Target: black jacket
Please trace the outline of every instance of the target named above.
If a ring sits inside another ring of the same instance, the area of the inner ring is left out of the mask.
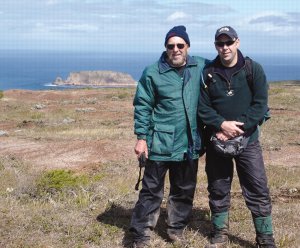
[[[238,50],[238,63],[235,67],[236,71],[233,72],[229,80],[226,77],[224,69],[220,69],[220,59],[218,55],[207,67],[214,66],[214,72],[212,76],[212,80],[207,84],[206,75],[203,76],[203,81],[201,84],[199,103],[198,110],[198,115],[201,121],[210,129],[216,131],[220,131],[222,122],[225,121],[239,121],[244,123],[243,129],[246,131],[249,130],[255,130],[259,122],[263,119],[268,107],[268,86],[265,74],[260,64],[252,60],[253,86],[251,91],[246,78],[245,60],[241,52]],[[258,138],[258,133],[257,131],[252,134],[251,141],[252,141]],[[228,94],[230,90],[232,94]]]

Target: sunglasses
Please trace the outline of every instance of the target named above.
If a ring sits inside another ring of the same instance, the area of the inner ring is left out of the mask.
[[[177,44],[167,44],[166,46],[168,50],[173,50],[176,45],[178,49],[183,49],[185,46],[185,44],[179,43]]]
[[[230,46],[235,43],[236,40],[230,40],[226,41],[222,42],[224,41],[215,41],[215,43],[214,44],[219,47],[224,47],[224,45],[229,46]]]

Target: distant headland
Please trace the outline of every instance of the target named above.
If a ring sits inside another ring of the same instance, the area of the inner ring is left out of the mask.
[[[77,72],[71,72],[65,81],[61,77],[57,77],[56,80],[52,83],[55,85],[61,85],[84,86],[134,86],[136,85],[136,81],[132,78],[132,76],[126,73],[111,71],[81,71]]]

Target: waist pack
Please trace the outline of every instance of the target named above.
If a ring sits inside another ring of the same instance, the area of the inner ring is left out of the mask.
[[[226,141],[219,140],[215,135],[212,135],[210,139],[212,145],[214,149],[219,155],[227,157],[234,157],[239,155],[246,149],[250,136],[241,135],[233,138]]]

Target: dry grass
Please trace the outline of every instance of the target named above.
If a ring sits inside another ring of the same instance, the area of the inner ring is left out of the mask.
[[[138,173],[137,163],[133,153],[134,138],[132,126],[132,102],[134,89],[114,89],[92,90],[86,89],[66,92],[5,92],[0,102],[2,113],[0,117],[0,130],[8,131],[8,136],[0,137],[0,247],[9,248],[14,247],[60,247],[80,247],[84,248],[105,247],[129,247],[131,239],[128,229],[132,210],[139,194],[134,189]],[[299,157],[300,151],[299,127],[300,111],[300,86],[284,86],[290,82],[272,84],[270,91],[270,106],[273,118],[262,126],[262,142],[272,198],[275,236],[278,248],[299,248],[300,241],[298,233],[300,229],[299,205],[300,175]],[[204,247],[207,241],[210,225],[206,186],[206,177],[204,171],[204,158],[200,159],[198,181],[192,220],[185,232],[186,244],[173,244],[166,242],[165,224],[166,212],[166,198],[162,204],[161,215],[150,246],[170,248],[183,247]],[[230,219],[230,247],[254,247],[255,235],[250,213],[246,207],[242,197],[237,177],[235,176],[232,189],[232,203]],[[46,174],[60,169],[63,175],[55,173]],[[40,181],[47,175],[50,181]],[[46,187],[54,182],[59,186]],[[68,178],[69,174],[63,174],[70,171],[72,179]],[[170,187],[166,184],[166,195]]]

